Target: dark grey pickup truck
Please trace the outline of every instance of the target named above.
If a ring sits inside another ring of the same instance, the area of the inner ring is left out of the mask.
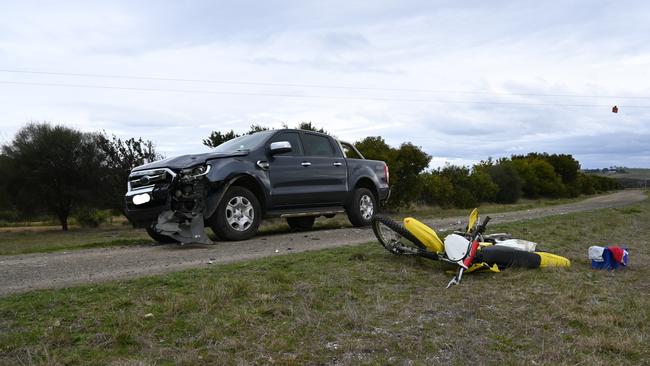
[[[260,132],[236,138],[219,145],[211,153],[173,157],[134,168],[128,179],[128,191],[125,197],[125,213],[134,226],[145,228],[151,237],[160,242],[197,243],[212,243],[203,230],[208,225],[221,240],[243,240],[254,236],[263,217],[284,217],[292,228],[310,228],[318,216],[330,217],[345,212],[354,226],[367,226],[374,214],[390,195],[388,166],[382,161],[366,160],[352,144],[338,141],[328,135],[302,130],[283,129]]]

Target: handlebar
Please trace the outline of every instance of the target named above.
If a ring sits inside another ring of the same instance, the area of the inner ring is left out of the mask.
[[[487,216],[483,222],[477,227],[476,231],[476,235],[473,237],[474,239],[484,232],[488,223],[491,219],[491,217]]]
[[[476,232],[471,241],[468,254],[464,260],[462,261],[466,268],[470,266],[473,262],[477,251],[479,246],[478,238],[479,238],[481,234],[485,231],[487,224],[491,219],[488,215],[485,220],[478,226]]]

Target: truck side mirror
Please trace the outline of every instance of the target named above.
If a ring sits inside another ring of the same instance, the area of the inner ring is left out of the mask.
[[[270,153],[271,155],[280,154],[292,151],[292,147],[289,141],[280,141],[278,142],[274,142],[270,144]]]

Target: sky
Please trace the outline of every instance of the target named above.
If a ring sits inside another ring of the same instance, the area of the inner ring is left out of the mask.
[[[531,152],[566,153],[574,155],[586,169],[617,166],[650,167],[650,1],[264,1],[0,1],[0,143],[9,143],[18,129],[31,121],[47,121],[87,131],[102,131],[122,137],[140,137],[151,140],[165,156],[210,151],[201,142],[212,130],[246,132],[253,123],[275,128],[308,121],[351,143],[369,136],[382,136],[392,147],[411,141],[432,156],[431,168],[450,164],[469,165],[481,160]],[[616,104],[620,113],[611,113]]]

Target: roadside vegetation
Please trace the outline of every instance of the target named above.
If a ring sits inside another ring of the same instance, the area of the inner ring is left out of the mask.
[[[646,336],[650,333],[650,299],[647,295],[650,257],[648,250],[650,201],[633,206],[552,217],[491,227],[490,231],[508,231],[519,237],[539,242],[540,248],[571,258],[572,268],[544,270],[507,270],[500,273],[467,274],[460,286],[447,290],[443,289],[451,276],[441,263],[391,255],[376,243],[287,255],[134,280],[15,295],[0,299],[0,364],[325,364],[588,364],[644,364],[650,357]],[[615,272],[591,270],[586,253],[589,245],[622,245],[630,249],[631,267]]]
[[[65,126],[46,123],[29,123],[17,132],[12,141],[0,147],[0,226],[15,226],[17,222],[39,221],[37,218],[53,221],[65,231],[76,224],[86,227],[96,227],[107,220],[106,212],[121,213],[128,175],[132,168],[161,158],[152,141],[135,138],[124,139],[101,132],[82,132]],[[414,206],[428,205],[444,208],[467,208],[485,204],[499,204],[516,203],[521,199],[537,200],[543,198],[572,198],[620,189],[616,180],[606,177],[582,174],[578,160],[567,154],[532,153],[493,160],[489,158],[471,167],[448,165],[438,169],[429,169],[431,157],[419,147],[409,142],[403,142],[397,147],[389,146],[381,136],[370,136],[354,143],[366,158],[386,161],[389,167],[392,193],[388,204],[391,210],[412,210]],[[226,132],[214,131],[203,142],[206,146],[213,147],[239,135],[232,130]],[[295,128],[328,133],[309,122],[302,122]],[[261,125],[252,125],[248,134],[269,129]]]
[[[8,255],[51,252],[98,248],[141,245],[157,245],[146,233],[144,229],[134,229],[123,216],[110,216],[112,212],[104,211],[95,215],[104,218],[91,227],[80,225],[76,218],[70,219],[69,231],[60,231],[53,219],[42,218],[42,221],[30,222],[6,223],[0,226],[0,255]],[[481,206],[481,211],[487,213],[493,213],[522,210],[565,204],[579,201],[585,198],[522,200],[516,204],[485,204]],[[453,217],[457,216],[462,217],[467,214],[467,209],[444,209],[436,206],[422,205],[414,205],[406,209],[402,209],[399,216],[413,216],[421,219]],[[292,232],[284,219],[271,219],[263,221],[260,227],[258,235],[272,235]],[[311,231],[353,227],[344,215],[338,215],[332,219],[318,218]],[[208,235],[217,240],[208,227]],[[388,211],[396,215],[399,213]]]

